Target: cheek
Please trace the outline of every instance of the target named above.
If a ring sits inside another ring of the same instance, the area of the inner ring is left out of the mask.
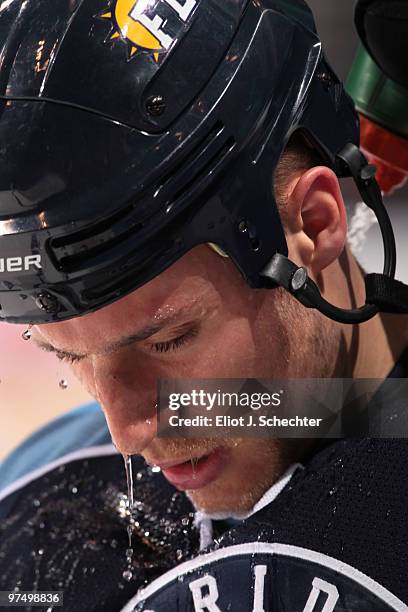
[[[186,364],[186,372],[191,371],[190,378],[196,377],[221,378],[267,378],[273,376],[279,371],[276,364],[283,362],[284,344],[281,333],[268,316],[265,320],[260,317],[255,321],[245,318],[230,319],[221,321],[217,324],[216,329],[207,334],[203,334]]]
[[[93,398],[97,399],[95,382],[94,369],[91,361],[86,360],[86,361],[75,364],[70,365],[71,370],[81,384],[86,390]]]
[[[239,440],[238,445],[233,448],[229,464],[219,479],[202,489],[190,492],[190,496],[198,507],[209,512],[228,512],[232,513],[249,511],[289,465],[282,451],[282,445],[279,440],[251,439]]]
[[[233,460],[231,463],[231,476],[234,475],[236,479],[243,478],[250,482],[259,478],[264,479],[265,474],[269,474],[271,466],[275,469],[280,469],[280,456],[281,444],[278,440],[259,438],[260,439],[248,438],[240,441],[233,451]]]
[[[202,369],[202,372],[197,372],[202,376],[211,376],[216,378],[241,377],[247,377],[253,371],[254,363],[256,359],[256,348],[250,328],[247,321],[243,322],[236,321],[224,324],[210,341],[204,339],[199,351],[200,357],[195,369]]]

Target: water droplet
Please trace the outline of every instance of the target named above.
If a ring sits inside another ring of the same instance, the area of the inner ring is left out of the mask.
[[[122,575],[125,580],[130,582],[131,581],[133,577],[133,573],[129,570],[125,570]]]
[[[73,494],[77,494],[78,492],[78,488],[74,486],[75,487],[72,487],[71,491]]]
[[[42,554],[43,556],[44,550],[45,549],[39,549],[37,552],[37,554],[41,556]]]
[[[197,475],[196,472],[196,468],[198,463],[198,459],[196,458],[191,458],[191,462],[193,475],[193,479],[196,479]]]
[[[66,379],[61,379],[59,383],[59,387],[64,390],[68,388],[68,383]]]
[[[128,497],[129,509],[132,514],[134,507],[134,500],[133,483],[132,460],[132,455],[123,455],[125,466],[126,475],[128,492]]]
[[[100,544],[95,540],[87,540],[84,544],[83,548],[85,549],[89,549],[95,551],[99,551],[101,548]]]
[[[129,546],[130,549],[132,547],[132,543],[133,527],[130,525],[128,525],[127,530]]]
[[[157,473],[161,472],[161,470],[160,466],[152,466],[152,471],[153,473]]]
[[[33,502],[32,501],[34,507],[39,507],[41,504],[40,500],[36,499],[34,499]]]
[[[183,551],[181,549],[177,549],[176,553],[176,557],[179,562],[183,557]]]
[[[22,336],[23,340],[27,341],[31,339],[32,334],[31,329],[31,326],[22,333]]]

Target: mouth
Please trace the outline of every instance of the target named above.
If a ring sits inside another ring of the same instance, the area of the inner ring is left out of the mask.
[[[198,490],[208,485],[216,480],[227,467],[230,450],[224,447],[219,447],[206,454],[183,461],[173,462],[159,462],[158,464],[167,480],[179,490]]]

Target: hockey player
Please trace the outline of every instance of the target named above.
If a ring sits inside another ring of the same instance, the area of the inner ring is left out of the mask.
[[[13,0],[0,7],[1,74],[0,159],[0,317],[7,322],[32,324],[32,341],[68,362],[98,403],[72,412],[37,433],[4,462],[1,470],[0,589],[63,591],[66,610],[207,611],[268,611],[406,610],[408,602],[405,510],[408,498],[405,482],[408,449],[405,440],[347,439],[342,441],[233,439],[173,440],[156,437],[156,382],[164,378],[408,378],[407,288],[395,280],[395,242],[373,171],[359,149],[359,126],[353,104],[325,59],[310,11],[302,0],[241,0],[77,1]],[[350,175],[379,220],[385,251],[384,274],[365,276],[346,245],[347,223],[339,179]],[[136,456],[138,504],[133,524],[136,540],[123,568],[124,509],[122,463],[119,453]],[[379,416],[375,435],[387,424],[387,437],[404,436],[407,407],[397,399]]]

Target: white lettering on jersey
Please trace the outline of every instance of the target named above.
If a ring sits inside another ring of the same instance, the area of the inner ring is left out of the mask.
[[[265,578],[267,571],[267,565],[258,565],[254,567],[255,580],[254,591],[254,597],[253,612],[265,612],[263,605],[264,601],[264,590]]]
[[[132,612],[136,606],[144,605],[155,610],[154,599],[165,588],[177,589],[187,588],[184,578],[192,579],[191,572],[216,571],[220,586],[210,574],[190,583],[190,591],[194,594],[194,588],[198,590],[195,596],[195,612],[219,612],[223,572],[235,571],[235,560],[247,561],[246,567],[242,566],[237,579],[244,581],[257,591],[251,612],[257,611],[256,606],[262,606],[261,588],[264,571],[261,566],[265,563],[265,554],[271,559],[276,558],[288,563],[292,559],[301,560],[309,575],[312,569],[319,576],[319,566],[326,573],[333,574],[333,584],[316,577],[312,583],[313,587],[303,612],[335,612],[340,596],[336,585],[336,577],[340,576],[351,582],[341,587],[346,594],[358,592],[359,601],[365,593],[374,597],[395,612],[408,612],[408,606],[381,585],[357,569],[322,553],[286,544],[255,541],[233,545],[200,555],[174,568],[158,578],[132,598],[121,612]],[[240,588],[227,593],[228,601],[240,602]],[[259,561],[259,569],[253,572],[257,554],[263,557]],[[160,604],[156,612],[169,610]],[[241,609],[238,603],[233,612]],[[204,586],[204,593],[200,590]],[[203,609],[204,604],[209,607]]]
[[[222,612],[216,604],[219,596],[216,579],[212,576],[206,575],[190,583],[189,587],[193,597],[194,607],[195,612]],[[208,592],[203,596],[203,587],[208,588]]]
[[[324,593],[328,596],[326,602],[321,612],[333,612],[339,598],[339,593],[336,586],[316,577],[313,581],[312,585],[312,590],[303,612],[311,612],[316,611],[316,604],[319,597],[320,593]]]

